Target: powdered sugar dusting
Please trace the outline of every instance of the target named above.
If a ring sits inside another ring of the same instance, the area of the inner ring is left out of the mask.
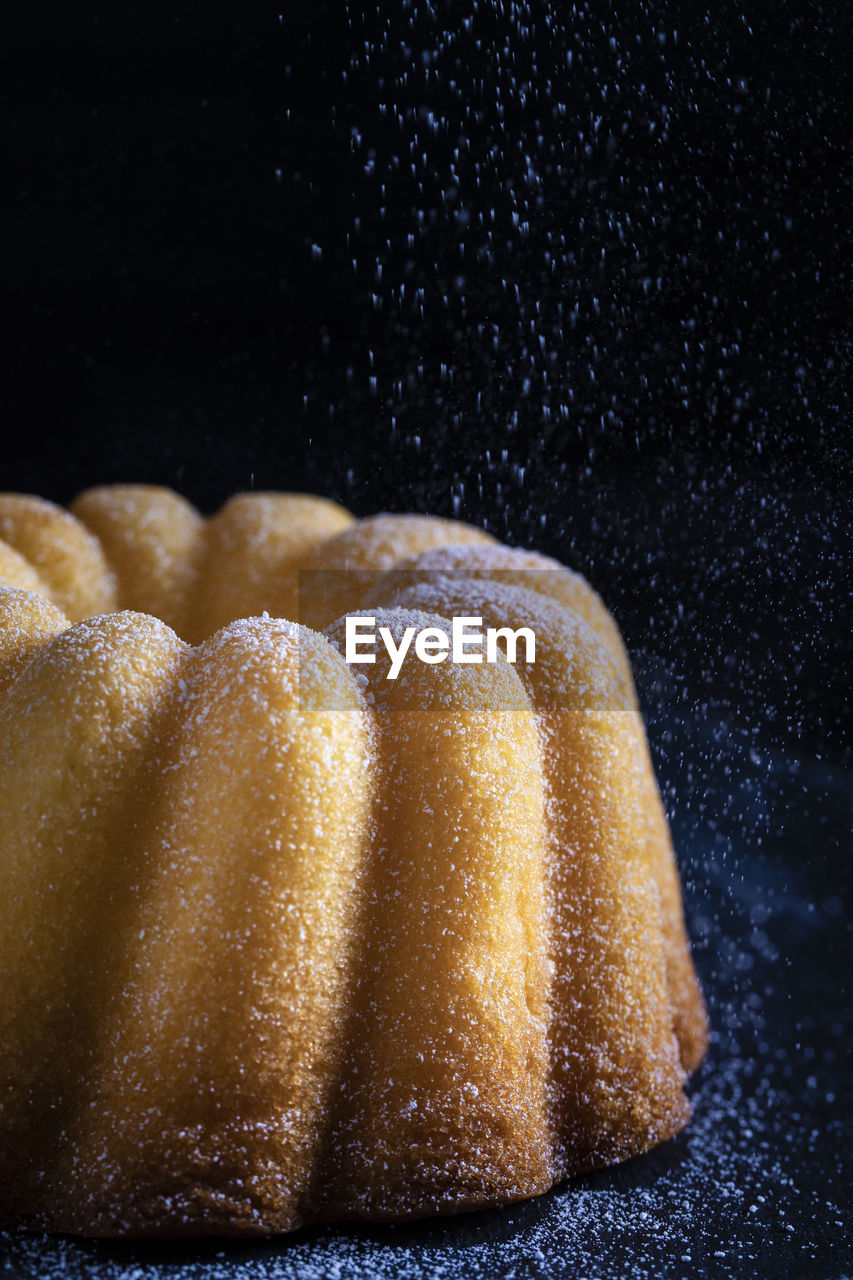
[[[697,1119],[689,1133],[638,1162],[585,1179],[517,1208],[399,1228],[329,1228],[299,1235],[291,1242],[167,1253],[141,1247],[73,1244],[55,1240],[45,1243],[24,1236],[7,1236],[9,1274],[46,1274],[64,1268],[67,1274],[84,1274],[91,1263],[102,1274],[144,1276],[162,1271],[164,1260],[174,1274],[243,1275],[312,1277],[320,1274],[433,1275],[552,1275],[571,1257],[573,1267],[589,1277],[604,1273],[601,1261],[615,1240],[629,1255],[629,1263],[620,1268],[621,1275],[665,1275],[668,1267],[755,1267],[771,1245],[778,1251],[789,1244],[788,1235],[810,1240],[809,1228],[819,1219],[823,1233],[844,1222],[840,1202],[824,1197],[819,1215],[800,1183],[799,1164],[803,1152],[822,1144],[821,1160],[841,1175],[840,1121],[836,1119],[830,1095],[816,1096],[819,1062],[803,1081],[793,1058],[794,1044],[774,1047],[759,1038],[748,1043],[728,1033],[748,1025],[758,1029],[764,998],[758,985],[748,992],[746,1017],[737,1022],[735,993],[725,987],[728,980],[757,961],[727,934],[718,917],[700,917],[695,929],[707,946],[711,938],[717,947],[713,984],[727,995],[727,1004],[718,1010],[718,1058],[697,1094]],[[229,654],[211,697],[203,683],[193,709],[187,701],[189,682],[176,672],[176,707],[186,732],[175,772],[178,799],[167,813],[193,831],[202,818],[209,819],[211,848],[221,827],[218,816],[219,792],[239,775],[243,752],[234,744],[243,739],[229,730],[223,739],[224,749],[212,755],[222,764],[222,784],[213,787],[207,803],[191,811],[192,793],[182,790],[184,777],[196,762],[194,735],[217,734],[219,719],[225,724],[237,693],[244,699],[239,719],[251,716],[277,723],[276,701],[284,695],[295,698],[295,667],[278,669],[286,650],[296,648],[298,632],[293,624],[267,618],[237,621],[213,638],[193,659],[202,671],[208,654]],[[559,635],[549,701],[612,698],[620,691],[611,660],[598,654],[591,628],[537,595],[535,610],[542,623]],[[400,832],[407,831],[415,814],[424,835],[425,857],[410,857],[406,872],[428,866],[441,873],[438,900],[459,870],[453,844],[465,825],[447,801],[446,785],[455,784],[454,766],[442,772],[443,764],[452,762],[451,728],[435,754],[441,765],[435,776],[442,784],[422,793],[426,803],[409,807],[407,790],[400,790]],[[140,625],[155,637],[178,645],[173,635],[152,619],[126,614],[81,624],[49,647],[61,659],[80,641],[88,639],[94,692],[101,686],[101,665],[110,665],[117,709],[135,697],[139,673],[133,660],[118,665],[113,650],[102,643],[105,633],[125,636],[129,646]],[[387,774],[397,784],[401,761],[409,771],[405,786],[421,797],[421,778],[433,769],[433,752],[417,753],[417,736],[410,727],[388,737]],[[401,1026],[417,1003],[417,964],[393,968],[387,998],[390,1025]],[[482,593],[484,614],[489,605],[506,607],[526,594],[516,585],[470,581],[459,598],[459,608],[470,608],[473,593]],[[381,1101],[391,1099],[390,1121],[405,1123],[407,1114],[393,1093],[403,1058],[394,1059],[395,1044],[385,1039],[392,1052],[372,1097]],[[461,585],[448,576],[433,602],[428,583],[410,589],[409,607],[443,607]],[[474,769],[470,773],[468,796],[479,794],[485,811],[498,797],[500,775]],[[389,941],[394,939],[393,914],[403,902],[418,916],[421,902],[433,902],[432,894],[407,893],[395,900],[397,880],[390,879],[388,899]],[[613,740],[590,752],[590,768],[607,780],[608,757],[616,762],[616,774],[622,773],[619,743]],[[439,1197],[437,1187],[435,1197],[417,1198],[406,1206],[406,1212],[420,1212],[491,1197]],[[237,959],[246,949],[246,941],[238,921],[231,930],[211,928],[210,952],[231,938]],[[749,943],[760,961],[770,964],[776,959],[770,939],[758,928]],[[789,1117],[790,1148],[773,1149],[773,1127],[781,1113]],[[316,636],[308,642],[319,646],[313,671],[322,678],[323,663],[341,662],[326,643]],[[403,1001],[401,1021],[392,1004],[405,989],[398,973],[414,974],[413,1000]],[[576,959],[597,948],[596,933],[584,931],[574,940]],[[356,1195],[345,1202],[342,1213],[375,1212],[377,1203]],[[293,1110],[283,1109],[268,1129],[271,1137],[290,1129]],[[653,1115],[637,1119],[636,1129],[653,1140],[667,1135],[653,1128]],[[519,850],[531,825],[524,822],[515,834],[508,819],[506,835]],[[636,890],[622,876],[611,899],[629,901]],[[462,862],[461,899],[470,907],[469,862]],[[649,1070],[663,1079],[665,1053],[651,1054]],[[294,726],[315,707],[304,700],[292,707]],[[341,670],[344,690],[357,703],[359,685]],[[187,939],[198,939],[193,909],[185,912]],[[238,981],[234,1001],[252,1022],[255,1006],[246,1007]],[[468,1089],[473,1113],[479,1091],[463,1078],[450,1084]],[[383,853],[392,852],[389,868],[395,878],[404,867],[393,865],[398,846],[392,839]],[[433,614],[399,613],[397,623],[429,620]],[[437,699],[437,708],[458,709],[458,689],[450,697]],[[395,555],[412,549],[408,535],[397,544],[398,527],[394,528]],[[259,664],[262,678],[257,687],[248,680],[248,667]],[[434,840],[427,827],[444,808],[446,831],[439,820]],[[205,906],[197,918],[203,923],[207,916],[205,881],[196,895]],[[727,870],[716,887],[722,900],[732,879]],[[509,1176],[502,1184],[506,1196],[522,1194]],[[165,989],[152,965],[152,987],[156,997]],[[194,847],[188,846],[184,866],[193,873]],[[248,821],[234,810],[234,829],[241,832]],[[127,1080],[121,1052],[115,1078],[120,1082]],[[328,815],[324,809],[315,822],[319,839]],[[216,902],[243,901],[239,894],[216,895]],[[446,842],[447,866],[432,853]],[[385,1140],[387,1125],[364,1130]],[[328,909],[318,902],[318,921],[329,921]],[[210,1017],[219,1016],[221,999],[214,997]],[[35,676],[40,675],[41,654],[30,663]],[[193,1142],[191,1125],[176,1137]],[[623,1149],[605,1154],[603,1147],[597,1152],[602,1159],[625,1153]],[[673,1115],[670,1133],[683,1121],[684,1114]],[[584,1045],[594,1051],[600,1041],[587,1036]],[[702,869],[714,873],[715,863],[709,855]],[[144,932],[156,940],[157,919]],[[161,949],[169,965],[174,949],[171,945]],[[362,1036],[372,1062],[375,1053],[368,1037]],[[553,792],[549,798],[551,819],[557,811]],[[437,989],[448,970],[442,968],[432,989]],[[381,704],[371,701],[370,714],[382,712]],[[271,1229],[267,1219],[257,1218],[258,1228]],[[359,1137],[357,1156],[364,1158],[364,1141]],[[596,810],[592,815],[594,827],[603,826]],[[450,968],[448,981],[465,975]],[[480,1049],[479,1066],[491,1059]],[[240,1050],[229,1057],[232,1062],[242,1062]],[[485,1100],[483,1115],[496,1114]],[[264,826],[261,845],[270,845]],[[569,654],[579,666],[570,672]],[[323,746],[317,765],[324,763],[326,752]],[[414,930],[403,929],[401,935],[410,939]],[[384,932],[376,931],[382,952]],[[634,983],[621,988],[630,997]],[[371,1014],[379,1006],[370,995]],[[175,913],[165,912],[164,919],[172,922]],[[285,841],[271,842],[276,852]],[[604,800],[607,786],[596,792]],[[600,899],[610,902],[609,890]],[[573,805],[566,806],[567,822]],[[221,1193],[213,1190],[210,1203]],[[476,984],[489,989],[489,981]]]
[[[696,1274],[719,1277],[780,1274],[787,1263],[793,1276],[813,1275],[809,1264],[826,1232],[839,1243],[839,1265],[843,1266],[843,1225],[849,1217],[840,1183],[833,1189],[836,1161],[828,1161],[826,1197],[803,1184],[799,1171],[802,1155],[815,1140],[816,1112],[774,1083],[772,1070],[760,1071],[750,1059],[716,1060],[695,1096],[696,1114],[688,1133],[655,1153],[622,1167],[569,1184],[524,1205],[411,1226],[330,1228],[301,1233],[287,1241],[199,1248],[121,1247],[44,1238],[6,1237],[8,1275],[66,1277],[70,1280],[149,1280],[166,1275],[175,1280],[320,1280],[324,1278],[491,1280],[495,1277],[583,1276],[590,1280],[618,1275],[629,1280]],[[775,1113],[791,1115],[790,1146],[771,1152]],[[836,1120],[823,1135],[830,1151],[840,1145],[841,1126]]]

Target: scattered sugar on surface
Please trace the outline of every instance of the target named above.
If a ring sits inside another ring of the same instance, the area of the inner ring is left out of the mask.
[[[826,1198],[800,1185],[798,1170],[802,1150],[813,1143],[815,1115],[752,1060],[716,1058],[694,1094],[696,1114],[689,1132],[651,1155],[617,1169],[583,1178],[527,1204],[463,1217],[395,1227],[324,1228],[273,1242],[159,1246],[117,1245],[35,1237],[7,1237],[7,1276],[98,1277],[102,1280],[198,1280],[318,1280],[322,1277],[375,1278],[441,1277],[449,1280],[578,1275],[591,1279],[618,1274],[628,1280],[691,1274],[717,1276],[789,1274],[806,1276],[820,1236],[837,1239],[841,1267],[846,1210],[841,1186],[828,1159]],[[791,1115],[790,1142],[785,1153],[766,1154],[774,1113],[782,1109]],[[840,1126],[830,1124],[826,1146],[840,1142]],[[611,1270],[614,1252],[621,1258],[618,1271]]]
[[[614,1255],[621,1259],[617,1273],[628,1278],[671,1275],[822,1274],[816,1260],[830,1242],[839,1259],[839,1276],[849,1249],[849,1101],[835,1093],[837,1069],[853,1019],[843,994],[818,986],[812,1002],[791,967],[818,975],[816,957],[844,928],[845,887],[821,881],[807,857],[816,829],[826,841],[842,828],[841,811],[850,799],[844,774],[817,761],[786,756],[722,721],[675,717],[663,698],[649,718],[686,876],[689,924],[712,1013],[715,1036],[711,1057],[694,1091],[695,1119],[680,1137],[630,1164],[586,1177],[524,1205],[456,1218],[392,1227],[329,1227],[266,1243],[147,1246],[10,1235],[0,1239],[6,1276],[132,1277],[256,1277],[260,1280],[330,1276],[557,1276],[565,1266],[590,1279],[611,1274]],[[212,644],[251,639],[273,654],[295,641],[293,624],[257,619],[235,623]],[[820,1023],[830,1027],[838,1049],[813,1047],[813,1032]],[[787,839],[787,858],[774,855],[773,838],[781,830]]]
[[[844,890],[807,882],[792,861],[756,858],[743,836],[787,813],[787,840],[804,843],[812,837],[814,822],[831,839],[847,797],[844,774],[831,768],[758,755],[735,745],[699,785],[685,781],[705,749],[717,751],[727,726],[717,723],[673,732],[663,778],[681,771],[683,784],[673,818],[676,840],[686,852],[688,919],[711,1008],[713,1039],[710,1056],[692,1089],[694,1119],[682,1134],[639,1159],[563,1185],[538,1199],[499,1210],[393,1226],[333,1225],[270,1241],[143,1244],[82,1241],[15,1234],[0,1237],[5,1276],[113,1280],[317,1280],[321,1277],[440,1277],[444,1280],[576,1276],[633,1280],[670,1276],[844,1276],[853,1266],[850,1248],[850,1098],[838,1092],[838,1070],[853,1023],[853,1012],[844,993],[819,984],[815,956],[832,953],[843,925]],[[789,981],[793,956],[816,985],[811,999]],[[718,806],[717,831],[690,810],[699,796]],[[805,779],[810,788],[811,818],[796,812]],[[717,793],[730,786],[729,771],[739,776],[726,808]],[[838,1267],[828,1274],[824,1266],[830,1249]],[[688,731],[700,739],[690,758]]]

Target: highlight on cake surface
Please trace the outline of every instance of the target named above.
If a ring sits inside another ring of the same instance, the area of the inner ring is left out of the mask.
[[[436,517],[381,515],[358,521],[333,502],[296,494],[240,494],[209,520],[167,489],[122,484],[86,491],[68,511],[37,498],[0,494],[0,866],[0,1221],[102,1236],[264,1235],[332,1219],[394,1220],[471,1209],[535,1196],[567,1176],[633,1157],[680,1131],[690,1115],[683,1084],[705,1054],[708,1024],[684,926],[679,878],[623,643],[611,616],[585,579],[544,556],[504,547],[480,529]],[[489,627],[536,628],[535,664],[408,664],[389,682],[386,659],[353,669],[343,659],[346,615],[366,610],[394,637],[473,614]]]

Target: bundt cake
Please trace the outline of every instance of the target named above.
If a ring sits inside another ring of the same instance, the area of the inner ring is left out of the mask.
[[[706,1017],[684,930],[678,876],[622,640],[603,604],[582,578],[545,557],[504,547],[482,531],[454,521],[386,514],[358,521],[331,502],[297,495],[242,494],[208,520],[175,493],[148,486],[112,486],[84,492],[68,512],[35,497],[0,496],[0,857],[0,1194],[3,1222],[101,1236],[253,1235],[335,1218],[392,1219],[463,1210],[536,1195],[568,1175],[632,1157],[679,1131],[690,1113],[683,1085],[706,1049]],[[374,664],[348,665],[342,614],[371,616],[398,642],[405,628],[448,627],[455,616],[536,632],[535,662],[406,662],[394,680],[380,646]]]

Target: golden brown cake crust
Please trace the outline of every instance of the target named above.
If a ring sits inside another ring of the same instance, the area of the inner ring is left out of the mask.
[[[80,495],[71,514],[39,499],[0,494],[0,866],[0,1214],[5,1222],[106,1236],[259,1235],[335,1218],[396,1219],[451,1212],[533,1196],[570,1174],[634,1156],[678,1131],[690,1115],[683,1084],[707,1048],[707,1020],[685,933],[678,875],[623,643],[605,606],[580,576],[535,553],[507,549],[473,527],[420,516],[353,517],[335,504],[302,495],[241,494],[208,520],[176,494],[151,486],[109,486]],[[355,670],[344,661],[343,613],[369,609],[392,636],[476,614],[488,625],[536,628],[536,664],[407,665],[389,682],[386,658]]]

